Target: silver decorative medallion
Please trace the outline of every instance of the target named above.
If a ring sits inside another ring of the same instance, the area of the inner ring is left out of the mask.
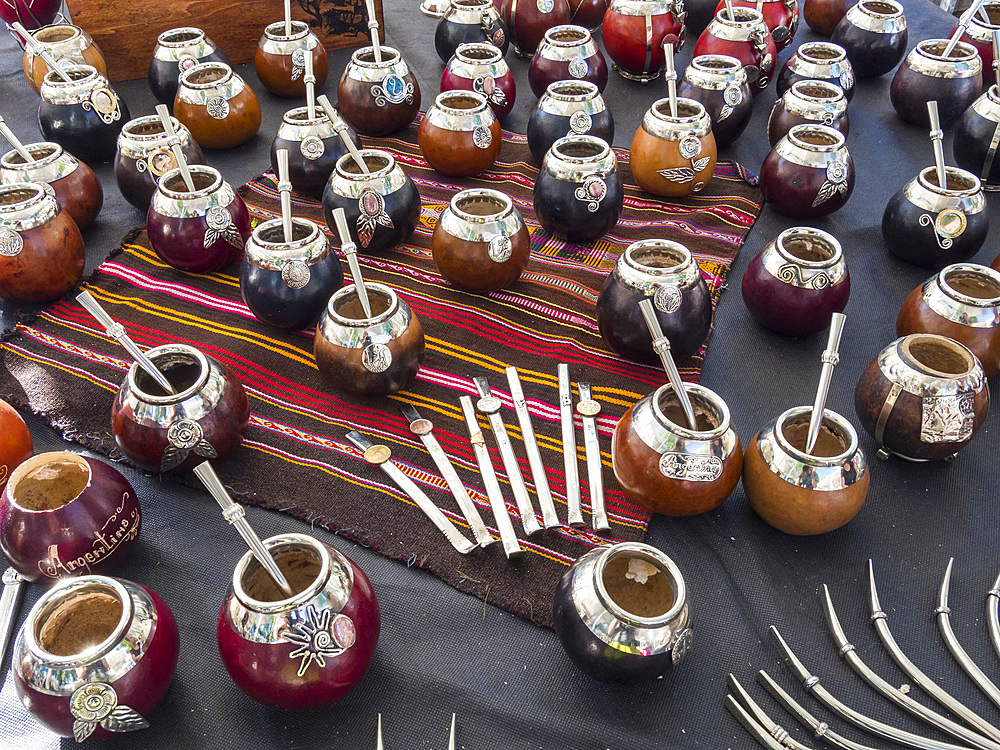
[[[160,148],[155,150],[144,159],[140,159],[136,160],[136,168],[140,173],[148,171],[156,177],[161,177],[172,169],[176,168],[177,164],[174,156],[171,151],[165,148]]]
[[[477,402],[477,407],[479,411],[488,414],[496,412],[501,408],[502,402],[495,396],[490,395],[480,398]]]
[[[659,470],[665,477],[682,481],[707,482],[715,481],[721,476],[723,469],[722,460],[716,456],[708,456],[694,455],[672,452],[661,454],[659,462]]]
[[[69,704],[70,712],[74,720],[73,727],[74,740],[81,743],[88,738],[98,726],[110,732],[117,733],[140,730],[149,727],[148,721],[132,708],[118,703],[117,693],[110,684],[94,682],[82,685],[73,692]]]
[[[242,236],[235,225],[227,208],[220,206],[210,207],[206,215],[207,227],[203,243],[206,249],[221,239],[230,245],[239,249],[243,249],[244,243]]]
[[[667,284],[658,288],[653,299],[654,305],[657,309],[666,314],[671,314],[675,312],[679,309],[682,299],[682,295],[678,286],[671,284]]]
[[[0,256],[10,257],[14,257],[20,254],[23,248],[23,240],[18,232],[8,227],[0,227]]]
[[[480,125],[473,130],[473,141],[476,146],[481,149],[485,149],[489,147],[492,142],[492,135],[490,129]]]
[[[592,126],[592,119],[589,114],[582,110],[574,113],[570,118],[570,129],[571,133],[580,134],[585,134],[589,132]]]
[[[933,226],[936,241],[940,248],[945,249],[951,248],[953,244],[953,239],[963,234],[967,226],[967,218],[961,210],[950,208],[941,211],[934,219],[928,214],[922,214],[918,219],[918,223],[922,226]]]
[[[414,84],[405,82],[398,74],[391,72],[382,78],[382,82],[371,87],[371,92],[377,106],[381,107],[387,104],[399,104],[405,100],[408,104],[413,104]]]
[[[576,406],[576,410],[581,416],[588,417],[595,417],[600,413],[601,409],[600,403],[592,399],[588,399],[579,401]]]
[[[117,96],[110,88],[102,87],[96,89],[91,92],[89,100],[82,101],[81,106],[86,110],[94,110],[105,124],[110,124],[121,118],[121,113]]]
[[[589,73],[589,66],[586,60],[580,57],[576,57],[569,63],[568,70],[570,76],[577,79],[581,79]]]
[[[603,198],[604,198],[607,192],[607,186],[604,180],[598,176],[592,175],[585,180],[582,186],[577,187],[575,191],[575,199],[587,202],[587,209],[589,213],[593,213],[597,211]]]
[[[225,97],[217,95],[209,99],[206,104],[206,110],[213,119],[224,119],[230,114],[230,106],[228,101]]]
[[[973,434],[975,419],[973,394],[963,394],[922,398],[921,439],[924,443],[962,442],[969,439]]]
[[[503,235],[498,235],[489,240],[488,252],[489,256],[494,262],[501,263],[505,262],[512,256],[513,247],[510,238]]]
[[[473,89],[477,92],[482,94],[491,102],[502,107],[507,105],[506,96],[502,89],[496,84],[496,80],[491,76],[477,76],[473,82]]]
[[[321,157],[325,152],[325,145],[323,140],[313,134],[303,139],[300,143],[300,152],[306,159],[315,160]]]
[[[191,55],[182,55],[177,62],[179,72],[182,73],[186,71],[198,63],[198,59]]]
[[[381,373],[387,370],[392,362],[392,355],[390,350],[385,344],[372,343],[365,347],[362,353],[362,363],[364,368],[368,371],[374,373]]]
[[[167,439],[168,443],[162,455],[160,470],[167,471],[181,465],[187,458],[190,453],[206,458],[217,458],[217,452],[209,441],[205,439],[202,427],[197,422],[187,419],[182,419],[172,424],[167,432]]]
[[[285,264],[282,269],[281,276],[285,285],[291,289],[300,289],[308,284],[311,277],[311,273],[308,265],[299,259]]]
[[[720,112],[718,119],[720,121],[728,118],[734,110],[734,108],[742,102],[742,94],[740,86],[734,85],[726,88],[723,95],[724,105]]]
[[[305,70],[305,50],[300,48],[294,50],[291,55],[292,66],[291,80],[294,81],[301,77]]]
[[[326,667],[326,659],[338,656],[355,644],[356,638],[356,626],[348,616],[341,613],[334,614],[328,607],[318,614],[314,605],[310,603],[306,609],[306,617],[287,629],[281,636],[287,641],[298,646],[288,657],[293,660],[302,658],[297,671],[297,677],[302,677],[314,661],[320,669]]]
[[[848,171],[846,162],[836,161],[832,161],[827,165],[826,174],[826,180],[823,184],[818,192],[816,199],[813,201],[812,206],[815,207],[841,194],[846,194],[848,190],[847,175]]]
[[[685,137],[680,141],[679,150],[682,157],[686,159],[691,159],[699,155],[702,150],[701,140],[694,136],[689,135]]]
[[[383,196],[370,188],[365,188],[360,194],[358,203],[359,207],[359,216],[356,225],[360,244],[364,248],[368,247],[375,233],[377,226],[381,225],[391,229],[395,226],[385,210],[385,202]]]
[[[828,274],[821,271],[814,274],[808,280],[802,275],[802,270],[798,265],[789,263],[781,266],[777,272],[777,278],[782,281],[799,287],[820,290],[827,288],[831,284],[831,280]]]
[[[536,6],[539,11],[544,14],[547,14],[553,11],[554,5],[554,0],[536,0]]]
[[[671,661],[675,664],[683,658],[690,650],[693,644],[693,630],[689,627],[678,634],[677,639],[671,649]]]
[[[480,19],[481,29],[486,40],[494,46],[498,47],[502,47],[506,40],[505,33],[502,25],[496,24],[498,18],[494,18],[490,12],[482,12]]]

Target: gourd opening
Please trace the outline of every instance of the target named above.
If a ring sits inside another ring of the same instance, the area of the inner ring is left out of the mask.
[[[166,32],[160,35],[159,40],[160,44],[179,45],[186,44],[201,39],[204,35],[200,30],[192,29],[180,29]]]
[[[635,549],[626,549],[613,552],[605,559],[600,574],[602,584],[607,595],[616,606],[634,618],[649,620],[661,617],[669,612],[676,602],[677,596],[673,584],[673,576],[654,556]]]
[[[918,334],[905,338],[902,345],[904,352],[921,368],[930,374],[950,378],[956,378],[968,374],[976,364],[972,354],[959,343],[942,336]]]
[[[503,200],[498,196],[486,192],[476,191],[465,195],[457,196],[454,202],[455,208],[460,212],[482,218],[495,218],[506,212],[510,207],[509,202]]]
[[[262,228],[257,232],[257,238],[262,242],[270,244],[281,245],[286,244],[283,228],[280,223],[269,225]],[[297,220],[293,217],[292,224],[291,242],[296,242],[304,240],[308,238],[312,235],[314,230],[312,225]]]
[[[828,61],[841,59],[845,57],[844,51],[833,43],[815,42],[802,45],[799,51],[799,55],[804,59],[812,61]]]
[[[947,286],[956,293],[994,304],[1000,304],[1000,281],[995,273],[990,273],[985,269],[981,270],[965,267],[944,271],[944,280]]]
[[[723,424],[723,418],[717,406],[708,400],[699,392],[688,390],[688,394],[694,414],[697,433],[707,433],[718,429]],[[684,411],[675,392],[670,387],[661,390],[657,405],[662,415],[672,424],[685,430],[690,430]]]
[[[874,15],[890,17],[902,14],[902,9],[899,5],[882,0],[862,0],[859,4],[862,8]]]
[[[560,26],[550,29],[546,34],[547,40],[553,43],[565,45],[574,45],[584,41],[590,37],[590,33],[581,27],[565,26]]]
[[[315,584],[322,571],[322,561],[315,550],[299,544],[292,543],[279,547],[273,547],[269,550],[276,563],[292,590],[292,597],[301,594]],[[243,571],[241,579],[243,591],[254,600],[269,603],[281,601],[290,597],[281,590],[268,572],[254,557]]]
[[[45,159],[53,155],[57,150],[57,146],[49,143],[28,144],[26,147],[35,162]],[[11,151],[9,155],[5,155],[4,160],[4,165],[21,165],[29,163],[16,151]]]
[[[472,110],[480,107],[484,104],[482,99],[465,94],[450,94],[439,97],[437,103],[441,107],[459,110]]]
[[[68,41],[79,35],[78,30],[72,26],[62,25],[54,25],[40,29],[32,34],[35,40],[42,43],[50,44]]]
[[[36,643],[47,653],[59,657],[71,657],[83,654],[109,640],[121,628],[124,606],[119,592],[106,584],[94,583],[75,590],[71,590],[64,596],[56,598],[37,618],[34,635]]]
[[[826,239],[810,233],[796,233],[782,238],[782,246],[786,253],[808,263],[821,263],[832,259],[837,255],[836,250]]]
[[[179,394],[191,388],[201,379],[204,373],[202,365],[196,356],[182,352],[149,355],[154,363]],[[165,397],[170,396],[155,379],[143,370],[139,368],[135,379],[138,390],[144,395],[151,395],[155,397]]]
[[[356,290],[351,285],[341,296],[336,296],[330,301],[335,313],[344,319],[361,321],[379,317],[389,310],[392,303],[391,297],[380,290],[366,286],[371,310],[371,317],[365,314]]]
[[[213,186],[216,181],[216,176],[211,173],[201,171],[191,170],[192,181],[195,188],[194,192],[199,192],[207,189]],[[182,176],[179,171],[175,174],[167,177],[162,181],[162,186],[169,191],[179,193],[186,193],[190,192]]]
[[[81,456],[66,451],[40,454],[27,460],[12,473],[8,483],[8,491],[14,504],[27,511],[52,511],[64,507],[79,497],[91,481],[91,467]]]
[[[971,179],[968,174],[949,168],[946,171],[945,190],[952,191],[961,192],[980,188],[975,180]],[[925,171],[924,176],[927,181],[935,187],[941,188],[939,177],[936,169],[932,168]]]
[[[359,63],[371,66],[386,67],[392,66],[399,62],[400,58],[400,53],[394,49],[383,46],[381,48],[382,63],[377,63],[373,49],[369,47],[359,50],[354,53],[354,60]]]
[[[501,57],[499,49],[491,44],[476,44],[468,43],[460,45],[456,53],[457,58],[464,61],[475,61],[479,62],[498,61]]]
[[[922,40],[917,46],[919,52],[927,56],[944,61],[956,61],[971,60],[974,55],[978,54],[976,50],[972,45],[959,41],[950,52],[946,53],[949,44],[949,40],[943,39]]]
[[[184,76],[185,82],[195,85],[206,86],[226,78],[229,74],[228,68],[218,65],[207,65]]]
[[[378,172],[389,167],[391,163],[388,158],[379,154],[363,153],[362,158],[370,173],[374,173]],[[344,172],[354,175],[364,175],[365,173],[357,163],[351,154],[346,154],[343,158],[343,163],[342,168]]]
[[[835,100],[841,98],[842,94],[835,86],[816,81],[805,81],[801,82],[796,82],[792,87],[798,94],[815,99]]]
[[[659,114],[666,118],[673,120],[689,118],[693,118],[701,114],[705,110],[698,103],[688,99],[680,98],[676,102],[677,115],[673,116],[670,109],[669,100],[665,99],[658,101],[654,106]]]
[[[4,189],[0,189],[0,206],[16,206],[32,200],[38,197],[43,192],[42,188],[32,185],[28,186],[21,186]]]
[[[824,415],[816,442],[810,455],[819,458],[831,458],[839,456],[845,452],[852,441],[850,435],[845,435],[842,426]],[[784,438],[794,449],[806,454],[806,449],[811,411],[811,410],[793,416],[778,426]]]
[[[143,118],[138,121],[133,121],[126,124],[123,128],[123,132],[132,136],[144,136],[161,135],[165,133],[162,122],[157,118]]]

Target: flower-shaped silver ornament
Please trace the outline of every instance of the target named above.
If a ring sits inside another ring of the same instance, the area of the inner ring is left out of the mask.
[[[309,135],[300,142],[300,152],[306,159],[315,160],[321,157],[325,151],[325,145],[323,140],[314,135]]]
[[[811,205],[815,207],[841,194],[846,194],[848,190],[848,184],[847,180],[848,172],[848,167],[845,161],[836,160],[828,163],[826,170],[826,180],[818,191],[817,196]]]
[[[87,739],[99,726],[110,732],[126,732],[144,729],[149,726],[148,721],[132,708],[118,703],[117,693],[109,683],[88,683],[76,689],[70,699],[70,712],[74,719],[73,730],[75,740],[80,743]]]
[[[167,439],[168,443],[161,457],[161,471],[168,471],[180,465],[186,460],[190,453],[206,458],[217,458],[217,451],[205,437],[201,425],[192,420],[182,419],[172,424],[167,432]]]
[[[492,142],[492,134],[489,128],[480,125],[475,128],[473,132],[473,141],[476,146],[481,149],[485,149],[489,147]]]
[[[244,248],[243,238],[235,225],[227,208],[222,206],[214,206],[208,209],[206,216],[207,226],[203,242],[203,247],[208,248],[221,239],[233,247],[240,249]]]
[[[226,118],[230,112],[230,105],[227,99],[223,96],[217,95],[209,99],[206,103],[206,111],[212,118],[221,120]]]
[[[592,126],[592,119],[587,112],[581,110],[571,114],[570,121],[570,134],[585,134],[589,132]]]

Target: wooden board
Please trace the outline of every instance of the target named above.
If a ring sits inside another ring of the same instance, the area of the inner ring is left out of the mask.
[[[204,29],[208,35],[225,53],[233,64],[252,61],[260,38],[266,25],[283,19],[283,0],[66,0],[73,22],[91,35],[104,53],[112,82],[145,77],[157,37],[164,31],[181,26],[194,26]],[[308,22],[328,50],[369,44],[365,0],[292,0],[292,18]],[[384,40],[382,0],[374,0],[381,35]]]

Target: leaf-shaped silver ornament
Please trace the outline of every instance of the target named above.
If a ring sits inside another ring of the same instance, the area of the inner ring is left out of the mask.
[[[681,167],[677,168],[657,170],[660,175],[669,181],[680,183],[685,183],[693,181],[696,171],[689,167]]]
[[[709,156],[692,161],[692,166],[695,172],[699,172],[705,168],[709,162],[711,157]]]
[[[83,742],[91,735],[98,725],[97,721],[86,721],[78,719],[74,721],[73,728],[73,735],[76,742]]]
[[[125,705],[117,705],[107,717],[100,722],[101,726],[105,729],[112,732],[127,732],[141,730],[149,727],[149,722],[135,710]]]
[[[837,183],[827,180],[822,185],[815,199],[812,204],[812,207],[816,207],[842,193],[846,193],[847,189],[847,183],[843,182]]]

